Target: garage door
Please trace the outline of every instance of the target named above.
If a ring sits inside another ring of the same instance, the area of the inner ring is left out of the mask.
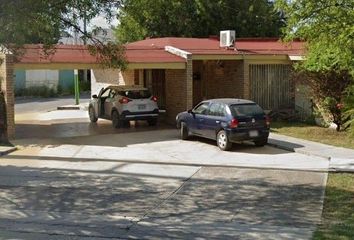
[[[263,109],[268,109],[294,108],[294,86],[293,82],[290,77],[291,66],[283,64],[251,64],[249,69],[250,83],[250,87],[251,91],[250,93],[251,99],[259,104]]]

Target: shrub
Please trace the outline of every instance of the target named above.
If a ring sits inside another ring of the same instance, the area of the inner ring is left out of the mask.
[[[27,88],[17,89],[15,91],[15,96],[19,96],[38,97],[42,97],[46,98],[50,97],[54,97],[58,96],[57,92],[55,89],[47,87],[48,86],[32,86]]]

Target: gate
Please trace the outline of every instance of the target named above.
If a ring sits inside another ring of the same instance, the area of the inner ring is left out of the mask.
[[[290,77],[291,66],[284,64],[251,64],[249,68],[250,84],[250,96],[252,100],[259,104],[262,108],[270,110],[273,109],[290,108],[294,108],[294,87]]]

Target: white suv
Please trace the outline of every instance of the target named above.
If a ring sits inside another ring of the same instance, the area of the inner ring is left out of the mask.
[[[90,120],[92,122],[97,122],[98,118],[112,120],[112,125],[116,128],[122,127],[124,125],[129,125],[129,120],[147,120],[150,126],[156,125],[158,117],[159,111],[156,97],[151,95],[148,89],[138,86],[115,86],[113,85],[106,88],[102,88],[98,95],[93,95],[88,108]]]

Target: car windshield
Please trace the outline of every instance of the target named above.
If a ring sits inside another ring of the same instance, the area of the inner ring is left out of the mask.
[[[256,104],[238,104],[236,105],[231,105],[230,108],[231,111],[234,116],[248,116],[263,115],[264,113],[263,109],[258,105]]]
[[[128,90],[126,91],[121,91],[120,90],[119,95],[124,96],[131,99],[138,99],[147,98],[151,97],[151,93],[147,90]]]

